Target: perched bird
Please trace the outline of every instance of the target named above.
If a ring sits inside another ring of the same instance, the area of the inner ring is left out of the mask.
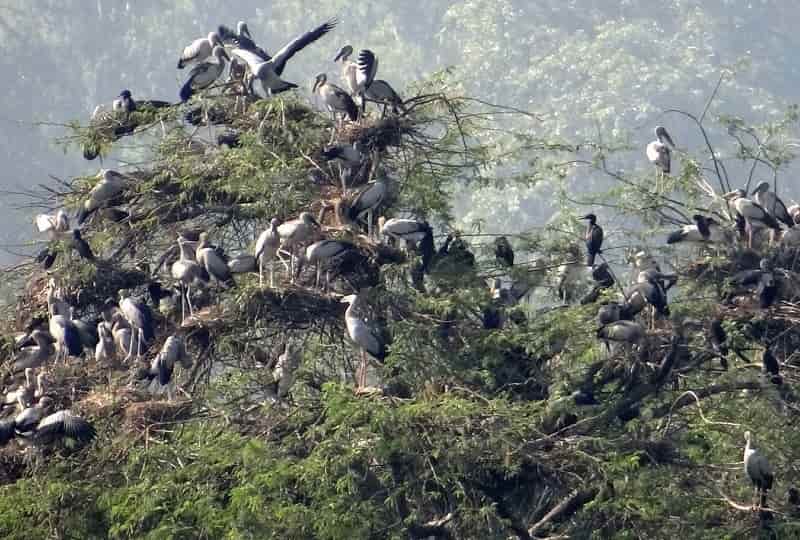
[[[131,91],[127,89],[123,89],[118,96],[112,103],[112,110],[116,113],[120,113],[129,114],[137,110],[141,107],[158,109],[171,106],[172,104],[168,102],[160,100],[134,100]]]
[[[84,443],[91,441],[96,435],[95,429],[89,422],[67,410],[61,410],[45,416],[45,412],[52,406],[53,402],[48,396],[41,398],[35,406],[26,408],[11,421],[0,422],[0,446],[4,445],[15,437],[19,437],[31,440],[35,445],[47,445],[62,439],[69,439]]]
[[[271,60],[270,55],[255,43],[251,35],[247,24],[243,21],[239,21],[235,32],[224,25],[220,25],[217,31],[223,43],[252,52],[265,61]]]
[[[511,267],[514,265],[514,251],[508,239],[504,236],[498,236],[494,242],[494,252],[496,260],[500,266]]]
[[[745,472],[753,484],[754,488],[753,509],[760,508],[766,505],[766,499],[768,491],[772,488],[774,480],[774,475],[772,467],[766,457],[757,449],[751,447],[751,434],[747,430],[744,435],[746,443],[744,451],[744,468]]]
[[[339,51],[334,59],[334,62],[342,61],[341,79],[351,96],[357,96],[361,94],[361,90],[357,79],[358,75],[358,64],[354,61],[350,60],[350,56],[353,54],[353,47],[350,45],[344,45]]]
[[[731,278],[733,282],[745,287],[756,286],[756,293],[759,299],[759,304],[761,309],[767,309],[773,304],[777,297],[778,290],[778,286],[771,268],[771,265],[768,259],[761,259],[759,265],[759,269],[742,271],[736,274]]]
[[[766,346],[762,354],[762,363],[764,372],[770,375],[770,379],[773,384],[780,385],[782,382],[782,378],[780,375],[780,365],[777,359],[773,353],[771,347]]]
[[[720,320],[716,318],[712,320],[710,325],[709,336],[713,351],[719,356],[721,365],[723,369],[727,369],[728,365],[727,360],[729,349],[727,341],[727,334],[724,329]]]
[[[656,140],[649,143],[646,148],[646,153],[649,160],[665,174],[669,174],[671,170],[671,149],[675,148],[674,142],[664,127],[658,125],[655,129]]]
[[[387,107],[391,106],[393,114],[398,115],[401,111],[406,113],[407,109],[403,100],[387,81],[383,80],[374,80],[365,90],[363,96],[364,101],[371,101],[383,106],[382,116],[385,116]]]
[[[598,323],[602,327],[618,321],[627,319],[629,318],[625,304],[620,304],[616,302],[610,302],[599,307],[597,314]]]
[[[96,324],[91,324],[75,317],[75,311],[73,307],[70,307],[70,320],[76,329],[82,344],[83,348],[93,350],[97,344],[99,337],[97,331]]]
[[[87,218],[91,214],[98,209],[113,203],[116,198],[122,193],[129,184],[130,178],[113,170],[101,170],[98,175],[99,180],[89,192],[77,216],[77,221],[80,226]]]
[[[282,80],[281,76],[287,63],[296,53],[317,40],[334,28],[337,22],[334,18],[318,27],[297,37],[281,49],[271,58],[265,60],[258,52],[242,48],[233,49],[232,55],[245,63],[253,79],[259,80],[265,93],[269,96],[298,87],[295,84]]]
[[[180,254],[180,258],[171,265],[171,274],[173,278],[178,281],[181,287],[181,297],[182,321],[185,320],[185,309],[188,303],[190,315],[194,315],[194,309],[191,300],[191,286],[195,284],[208,283],[210,277],[205,267],[197,263],[194,255],[191,251],[187,242],[182,236],[178,236],[178,242]]]
[[[281,238],[278,232],[279,220],[273,217],[270,222],[270,227],[261,233],[256,242],[254,255],[258,263],[259,275],[259,285],[263,288],[263,272],[265,263],[269,263],[270,271],[270,287],[274,288],[274,269],[273,262],[277,255],[281,242]]]
[[[21,372],[29,368],[35,368],[44,366],[46,362],[55,356],[56,350],[54,346],[56,340],[50,333],[37,329],[30,334],[29,340],[33,344],[29,346],[22,346],[15,356],[12,366],[12,372],[17,373]]]
[[[684,225],[681,229],[671,232],[667,238],[667,243],[672,244],[680,242],[691,242],[695,243],[718,242],[724,241],[724,232],[715,219],[698,214],[692,216],[695,223],[693,224]]]
[[[50,335],[55,339],[56,359],[60,359],[65,363],[69,356],[77,357],[81,355],[83,347],[78,330],[67,315],[55,314],[50,317],[49,324],[49,329]]]
[[[366,386],[368,361],[367,354],[379,360],[383,360],[387,354],[386,343],[381,340],[380,334],[368,325],[365,321],[355,313],[361,306],[362,299],[357,294],[344,296],[340,302],[350,304],[345,312],[345,319],[348,335],[353,342],[359,347],[361,355],[361,363],[357,373],[357,387],[362,388]]]
[[[355,122],[358,118],[358,110],[356,104],[348,93],[339,87],[328,82],[326,74],[320,73],[316,78],[311,92],[318,94],[322,100],[325,106],[331,113],[335,119],[337,113],[346,115],[350,121]]]
[[[645,330],[643,326],[635,322],[627,320],[619,320],[600,327],[597,332],[597,337],[606,341],[624,342],[630,344],[638,344],[645,338]]]
[[[366,221],[368,238],[372,238],[374,226],[374,213],[382,204],[387,194],[388,189],[386,184],[382,180],[377,180],[364,186],[347,206],[346,218],[355,223],[359,221]]]
[[[95,350],[95,361],[101,364],[108,364],[116,357],[116,349],[114,337],[110,326],[104,321],[100,321],[97,326],[98,340]]]
[[[434,255],[433,230],[427,222],[404,218],[392,218],[386,221],[382,216],[379,220],[379,232],[384,236],[397,240],[402,240],[406,245],[417,249],[422,258],[422,271],[427,272]]]
[[[276,253],[278,258],[290,273],[290,279],[294,283],[295,271],[295,250],[299,247],[313,240],[319,232],[320,228],[319,224],[309,212],[302,212],[296,219],[285,222],[277,227],[277,231],[280,239],[280,243]],[[282,254],[290,256],[290,264],[288,265],[281,255]]]
[[[774,192],[770,191],[770,183],[762,180],[753,190],[754,200],[763,208],[775,219],[784,223],[787,227],[792,228],[795,224],[794,219],[783,202]]]
[[[153,380],[157,380],[159,385],[167,388],[168,400],[172,399],[169,383],[171,382],[174,369],[176,363],[180,363],[186,370],[191,366],[192,362],[186,350],[185,344],[182,338],[173,334],[167,338],[158,354],[154,358],[148,370],[143,370],[140,375],[139,379]]]
[[[602,252],[601,249],[604,233],[602,228],[596,223],[597,219],[595,215],[591,213],[581,218],[589,221],[585,235],[585,239],[587,251],[586,265],[590,267],[594,266],[594,263],[596,255]]]
[[[79,229],[73,229],[71,235],[70,243],[72,248],[83,258],[89,261],[94,261],[95,257],[89,244],[82,236]]]
[[[194,40],[190,45],[186,46],[180,56],[177,66],[178,69],[182,69],[187,66],[193,64],[198,64],[208,58],[213,54],[213,50],[218,46],[223,47],[224,45],[219,36],[216,32],[210,32],[206,38],[201,38]]]
[[[142,346],[146,345],[154,339],[154,322],[151,310],[147,304],[129,296],[127,290],[121,289],[119,292],[119,308],[124,317],[130,325],[132,332],[131,349],[127,355],[126,360],[130,358],[134,352],[134,347],[133,343],[136,343],[135,352],[137,359],[140,358],[143,352]]]
[[[580,301],[581,304],[586,304],[594,302],[600,297],[600,292],[613,286],[616,280],[610,270],[609,265],[605,262],[592,268],[591,277],[594,282],[594,286]]]
[[[35,262],[40,264],[43,270],[49,270],[55,262],[58,252],[49,248],[50,247],[45,247],[40,251],[34,259]]]
[[[316,271],[315,288],[319,288],[320,277],[323,266],[326,266],[326,291],[330,285],[330,267],[336,259],[344,257],[347,252],[358,251],[355,245],[349,242],[337,240],[326,239],[313,243],[306,248],[304,260],[316,266]]]
[[[229,267],[213,247],[209,244],[206,232],[202,232],[199,237],[199,242],[196,249],[195,258],[198,264],[205,268],[206,272],[218,282],[222,284],[227,288],[235,286],[235,282]]]
[[[723,197],[735,211],[744,221],[745,229],[748,239],[748,247],[752,248],[753,226],[768,227],[776,231],[780,231],[780,224],[776,219],[759,204],[749,199],[745,198],[745,193],[743,189],[738,189],[731,192],[724,194]]]
[[[301,355],[300,349],[287,342],[284,352],[279,357],[272,371],[273,378],[276,382],[276,394],[278,398],[283,398],[288,395],[290,389],[294,382],[296,371],[300,365]]]
[[[225,60],[231,60],[223,46],[220,45],[213,48],[212,56],[216,59],[216,62],[204,62],[194,67],[190,72],[186,81],[180,90],[179,95],[182,102],[188,101],[195,92],[210,87],[222,74],[226,65]]]

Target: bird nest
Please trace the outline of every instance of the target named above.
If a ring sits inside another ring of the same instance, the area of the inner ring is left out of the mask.
[[[318,323],[320,320],[329,319],[337,320],[342,319],[345,307],[338,299],[325,296],[320,293],[302,288],[291,288],[280,290],[269,290],[257,291],[244,301],[242,308],[243,314],[250,321],[259,320],[266,324],[279,323],[304,326]]]
[[[361,143],[362,147],[379,151],[383,151],[392,146],[400,146],[402,142],[402,136],[413,130],[412,122],[402,117],[392,116],[381,119],[366,118],[359,122],[346,123],[337,130],[337,142],[351,144],[357,141]]]
[[[128,427],[137,431],[144,432],[148,431],[154,427],[181,422],[187,419],[191,416],[192,408],[192,400],[174,401],[148,401],[133,403],[129,405],[125,408],[125,423]]]

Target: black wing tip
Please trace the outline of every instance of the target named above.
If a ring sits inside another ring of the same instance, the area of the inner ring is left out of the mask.
[[[192,79],[191,81],[191,77],[181,88],[179,92],[179,97],[182,103],[186,102],[192,97],[193,91],[191,85]]]
[[[322,29],[326,32],[327,32],[333,29],[338,25],[340,21],[337,17],[332,17],[321,26]]]

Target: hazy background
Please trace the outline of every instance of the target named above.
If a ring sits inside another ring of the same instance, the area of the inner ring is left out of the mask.
[[[331,60],[343,44],[374,50],[380,59],[380,75],[408,96],[408,84],[453,66],[453,85],[469,95],[538,113],[543,122],[517,125],[519,129],[545,132],[571,139],[602,137],[630,145],[635,151],[612,166],[629,170],[647,166],[642,151],[656,122],[666,124],[681,147],[702,153],[696,131],[681,117],[660,115],[665,108],[677,108],[700,114],[723,70],[729,70],[709,114],[738,116],[755,123],[777,120],[799,96],[800,10],[795,0],[712,1],[664,0],[506,0],[345,2],[341,0],[228,1],[214,0],[0,0],[0,42],[3,46],[0,112],[0,190],[14,191],[52,181],[50,175],[62,178],[96,172],[101,162],[86,162],[74,146],[65,153],[53,140],[66,132],[56,125],[77,119],[85,123],[96,104],[109,101],[125,87],[137,97],[175,100],[184,73],[174,68],[182,47],[223,23],[234,26],[239,19],[246,20],[257,42],[272,54],[290,39],[334,16],[342,21],[334,31],[293,58],[284,75],[308,96],[314,75],[325,70],[338,80],[339,68]],[[547,181],[532,188],[487,189],[466,194],[457,205],[464,222],[482,218],[490,230],[518,231],[545,221],[550,213]],[[0,197],[1,245],[16,253],[33,237],[32,210],[14,210],[26,200],[6,193]],[[781,173],[784,198],[798,197],[795,167]],[[122,148],[103,164],[116,167],[115,158],[136,151]],[[0,264],[15,260],[3,251]],[[510,214],[496,211],[500,200]]]

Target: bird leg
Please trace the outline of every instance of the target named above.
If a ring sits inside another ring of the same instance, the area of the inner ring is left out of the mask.
[[[263,256],[259,256],[259,286],[262,290],[263,288]]]
[[[193,317],[194,315],[193,307],[190,296],[190,285],[187,285],[186,294],[186,298],[189,309],[190,315],[190,317]]]
[[[276,261],[270,261],[270,288],[274,288],[275,287],[274,282],[274,262]]]
[[[321,265],[317,262],[316,267],[315,290],[316,289],[318,289],[320,284],[321,270]]]
[[[362,348],[360,351],[361,359],[357,374],[357,388],[360,389],[365,387],[367,378],[366,376],[367,368],[367,360],[366,353]]]

